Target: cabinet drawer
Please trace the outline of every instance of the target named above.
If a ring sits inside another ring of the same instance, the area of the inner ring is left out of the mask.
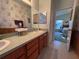
[[[14,52],[2,58],[3,59],[17,59],[16,52]]]
[[[27,58],[29,59],[37,59],[38,57],[38,50],[36,50],[32,55]]]
[[[22,55],[26,53],[24,45],[23,47],[21,47],[11,53],[3,58],[4,59],[16,59],[20,57]]]
[[[26,54],[25,46],[19,48],[15,51],[13,51],[17,53],[16,54],[17,58],[24,54]]]
[[[38,39],[35,39],[31,41],[32,42],[27,43],[26,47],[27,45],[27,49],[29,49],[33,47],[37,42],[38,44]]]
[[[35,44],[31,49],[27,50],[27,56],[29,56],[37,50],[38,50],[38,44]]]
[[[43,40],[39,40],[39,55],[42,50],[43,48]]]
[[[22,55],[22,56],[17,59],[27,59],[26,55]]]
[[[48,36],[45,36],[44,39],[44,46],[45,48],[48,44]]]

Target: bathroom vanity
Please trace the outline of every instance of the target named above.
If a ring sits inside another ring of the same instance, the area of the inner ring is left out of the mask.
[[[4,4],[1,5],[1,7],[5,8],[3,7],[7,8],[4,12],[2,9],[1,11],[3,12],[1,13],[6,12],[6,17],[2,14],[1,15],[3,16],[0,21],[0,35],[8,36],[6,37],[8,38],[1,37],[4,41],[4,39],[9,41],[10,43],[6,48],[0,51],[0,59],[37,59],[39,55],[43,49],[43,48],[47,47],[48,43],[48,34],[47,29],[48,31],[47,20],[47,15],[46,11],[44,16],[44,13],[39,11],[39,1],[37,0],[26,0],[28,1],[24,0],[8,0],[8,2],[10,2],[8,5],[8,6],[12,8],[8,8],[7,7],[6,4],[2,2],[7,2],[7,1],[2,1],[0,2]],[[7,10],[9,10],[10,9],[10,12],[9,13],[5,11]],[[9,4],[12,4],[13,6],[13,7],[10,5]],[[12,15],[7,15],[7,14],[11,14]],[[11,20],[8,19],[10,17]],[[5,18],[7,17],[7,19]],[[45,27],[47,28],[44,28]],[[12,33],[14,34],[11,34]],[[10,35],[7,35],[8,34]]]
[[[18,37],[19,36],[15,36],[11,37],[5,39],[8,40],[11,42],[9,46],[5,49],[1,51],[0,52],[0,59],[37,59],[43,49],[43,48],[47,47],[48,43],[48,32],[46,31],[38,30],[40,31],[35,31],[31,32],[26,35]]]

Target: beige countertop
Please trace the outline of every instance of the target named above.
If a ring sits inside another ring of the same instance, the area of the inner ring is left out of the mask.
[[[0,51],[0,58],[8,54],[12,51],[24,44],[25,44],[37,37],[45,33],[47,31],[45,31],[39,30],[41,31],[36,31],[30,32],[27,34],[23,36],[13,36],[5,39],[7,40],[11,41],[10,42],[9,46],[4,49]]]

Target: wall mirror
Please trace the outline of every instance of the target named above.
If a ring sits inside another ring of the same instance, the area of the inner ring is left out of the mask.
[[[36,28],[42,29],[46,29],[47,25],[47,13],[45,12],[40,12],[36,10],[37,11],[33,11],[33,23],[35,27],[36,25]]]

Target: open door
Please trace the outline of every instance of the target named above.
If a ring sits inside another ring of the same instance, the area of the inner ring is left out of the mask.
[[[72,31],[74,18],[76,6],[77,6],[77,0],[74,0],[72,12],[71,20],[69,24],[69,27],[67,40],[67,51],[71,50],[70,49],[70,44]]]

